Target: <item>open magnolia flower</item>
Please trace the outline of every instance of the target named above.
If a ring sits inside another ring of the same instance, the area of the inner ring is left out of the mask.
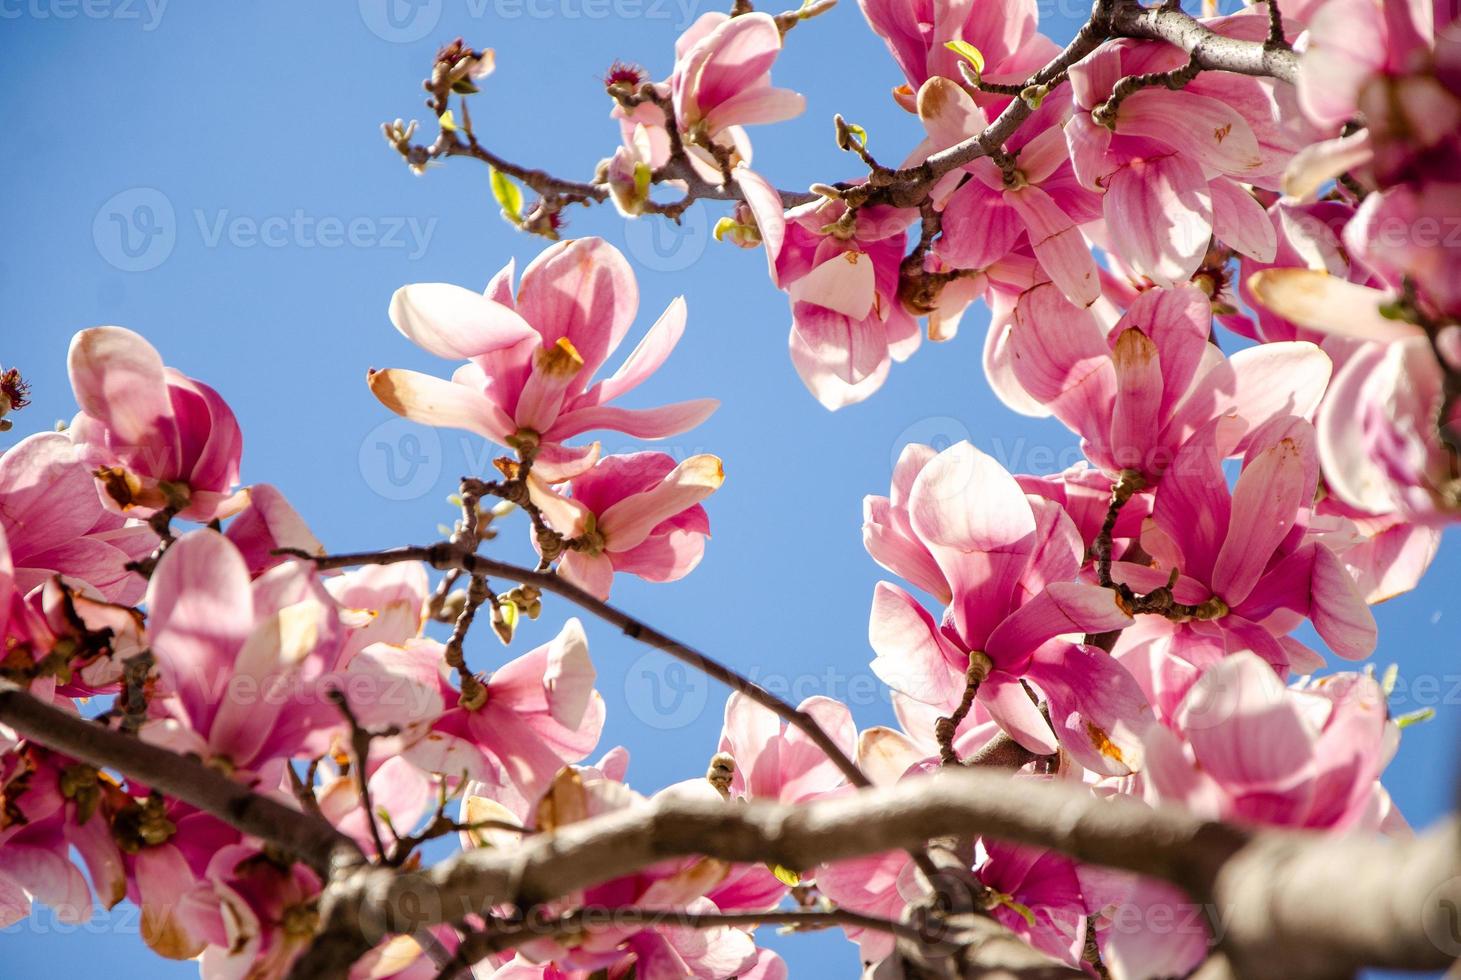
[[[242,437],[233,412],[214,389],[165,366],[157,351],[138,334],[120,327],[106,326],[84,330],[74,337],[67,359],[71,383],[81,410],[72,423],[71,434],[85,463],[94,470],[109,507],[123,515],[146,517],[165,508],[187,519],[202,521],[230,514],[243,506],[243,499],[233,493],[238,480]]]
[[[725,477],[720,458],[705,453],[678,463],[664,452],[607,456],[589,470],[574,477],[565,486],[570,495],[565,496],[535,480],[529,485],[532,498],[557,533],[572,542],[559,563],[559,574],[602,599],[609,597],[614,572],[627,572],[655,582],[673,581],[685,576],[699,564],[710,532],[708,515],[699,503],[720,487]]]
[[[526,267],[514,297],[511,265],[498,274],[484,295],[450,284],[420,284],[399,289],[391,301],[391,321],[404,336],[439,357],[468,360],[449,381],[405,369],[374,370],[367,376],[373,394],[392,411],[425,424],[465,429],[534,456],[536,471],[545,478],[564,479],[588,468],[597,456],[597,444],[570,448],[563,441],[591,430],[608,429],[639,438],[656,439],[681,433],[705,420],[718,405],[713,399],[702,399],[644,410],[617,408],[608,403],[641,384],[662,365],[684,333],[685,304],[677,298],[613,376],[590,385],[590,381],[627,334],[638,308],[638,289],[632,272],[619,250],[600,239],[564,241],[547,249]]]

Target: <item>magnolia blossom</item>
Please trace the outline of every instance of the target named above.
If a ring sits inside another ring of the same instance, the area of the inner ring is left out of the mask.
[[[1037,31],[1039,8],[1033,0],[1000,0],[988,3],[970,3],[957,0],[860,0],[859,4],[870,26],[883,40],[908,82],[893,91],[895,99],[910,111],[915,111],[914,94],[934,75],[958,81],[963,80],[958,67],[962,57],[949,47],[949,42],[961,42],[977,51],[984,65],[979,72],[981,79],[1004,84],[1021,82],[1051,59],[1057,49],[1055,43]],[[1003,104],[1007,96],[977,95],[983,105],[996,99]]]
[[[1238,414],[1251,433],[1274,417],[1312,414],[1329,381],[1330,361],[1321,350],[1308,342],[1272,343],[1239,351],[1226,358],[1208,340],[1212,315],[1207,297],[1193,286],[1150,290],[1140,293],[1113,330],[1106,333],[1092,313],[1074,308],[1051,285],[1032,289],[1021,297],[1010,336],[1014,375],[1027,393],[1049,405],[1052,412],[1082,437],[1082,450],[1091,461],[1111,474],[1132,470],[1148,484],[1156,482],[1192,434],[1215,418]],[[1241,439],[1231,451],[1239,452],[1248,444]]]
[[[72,422],[71,435],[86,465],[92,468],[101,484],[106,504],[116,512],[143,517],[167,507],[186,519],[204,521],[235,512],[243,501],[232,492],[238,480],[243,438],[231,409],[212,388],[164,365],[157,351],[139,335],[122,327],[105,326],[82,331],[74,337],[67,357],[71,384],[81,411]]]
[[[905,361],[920,344],[918,325],[898,300],[899,269],[906,247],[907,212],[883,206],[860,209],[850,223],[845,221],[846,205],[839,201],[822,200],[792,210],[782,219],[778,210],[770,213],[763,207],[755,211],[764,239],[778,242],[773,278],[790,296],[793,321],[789,343],[793,363],[804,384],[824,406],[832,410],[863,400],[882,386],[892,360]]]
[[[1096,112],[1111,99],[1116,83],[1124,76],[1177,69],[1189,60],[1185,51],[1165,43],[1122,40],[1107,43],[1070,69],[1070,83],[1076,111],[1065,128],[1074,172],[1084,186],[1103,193],[1105,227],[1111,249],[1136,270],[1161,286],[1185,282],[1197,271],[1213,235],[1240,252],[1265,261],[1273,255],[1273,231],[1260,206],[1238,182],[1274,183],[1296,148],[1293,136],[1282,129],[1271,83],[1226,72],[1205,73],[1175,92],[1165,87],[1145,87],[1132,92],[1104,115]],[[1267,17],[1246,13],[1209,24],[1217,33],[1263,38]]]
[[[1154,726],[1147,734],[1147,767],[1143,779],[1148,800],[1178,803],[1205,818],[1294,827],[1399,831],[1406,826],[1377,780],[1398,745],[1398,730],[1388,719],[1384,694],[1376,680],[1361,674],[1336,674],[1300,688],[1286,688],[1269,665],[1254,653],[1240,652],[1212,667],[1193,686],[1167,725]]]
[[[442,644],[426,638],[409,640],[400,646],[377,644],[356,655],[347,673],[371,689],[395,694],[356,711],[364,724],[384,724],[388,719],[403,726],[399,754],[424,772],[471,779],[488,786],[496,798],[535,800],[562,766],[583,760],[597,742],[604,722],[604,702],[594,687],[595,675],[582,625],[571,618],[555,639],[507,663],[482,680],[482,695],[472,700],[461,695],[447,679]]]
[[[1245,455],[1242,472],[1230,491],[1221,468],[1238,429],[1229,419],[1211,422],[1182,448],[1158,490],[1150,524],[1143,531],[1141,542],[1151,563],[1115,562],[1111,575],[1142,593],[1164,586],[1174,574],[1173,595],[1178,602],[1199,608],[1196,615],[1181,623],[1147,616],[1122,635],[1115,652],[1144,680],[1160,714],[1169,713],[1198,676],[1230,654],[1252,650],[1281,673],[1293,667],[1305,672],[1323,663],[1314,652],[1287,635],[1307,617],[1333,652],[1350,659],[1361,659],[1373,650],[1376,638],[1375,620],[1347,570],[1328,547],[1304,534],[1318,479],[1318,462],[1312,425],[1293,418],[1274,420],[1257,433]]]
[[[1262,304],[1302,326],[1369,343],[1358,346],[1335,377],[1316,422],[1327,487],[1347,505],[1374,514],[1395,513],[1404,520],[1436,525],[1452,519],[1461,507],[1461,493],[1453,449],[1441,440],[1443,425],[1452,441],[1461,418],[1461,402],[1446,400],[1444,375],[1439,356],[1447,356],[1451,370],[1461,363],[1457,327],[1448,327],[1434,344],[1420,326],[1384,315],[1386,306],[1395,300],[1394,292],[1359,285],[1314,269],[1268,269],[1253,276],[1252,288]]]
[[[610,165],[611,190],[617,179],[623,191],[622,175],[630,174],[631,156],[656,169],[670,160],[670,141],[667,128],[672,123],[680,130],[682,146],[698,178],[716,184],[726,179],[718,154],[733,166],[751,161],[751,146],[742,126],[778,122],[800,115],[806,103],[802,95],[770,85],[770,70],[781,49],[781,32],[772,16],[757,11],[731,17],[717,11],[701,15],[675,42],[675,64],[669,81],[654,84],[661,100],[670,102],[674,117],[671,121],[654,101],[643,101],[629,110],[617,102],[612,114],[620,121],[623,140],[621,152]],[[647,81],[642,69],[617,64],[605,80],[611,91],[620,86],[632,93]]]
[[[228,771],[269,772],[276,778],[287,758],[322,753],[342,718],[325,697],[325,671],[341,632],[332,604],[309,571],[296,561],[280,566],[253,581],[239,552],[223,535],[204,529],[182,536],[167,550],[150,580],[147,599],[149,641],[157,662],[162,687],[155,718],[142,727],[143,739],[196,755]]]
[[[1135,680],[1104,651],[1073,640],[1069,634],[1102,633],[1132,623],[1108,589],[1075,581],[1083,552],[1074,526],[1053,502],[1029,497],[994,460],[963,442],[931,459],[913,483],[908,502],[911,525],[947,580],[953,600],[939,623],[902,589],[885,581],[876,588],[868,636],[877,656],[872,669],[889,686],[913,699],[951,711],[962,698],[971,669],[981,673],[975,697],[1004,730],[1033,753],[1055,753],[1057,740],[1081,763],[1096,772],[1123,773],[1140,767],[1139,733],[1151,716]],[[1048,723],[1021,681],[1028,680],[1047,696],[1050,714]]]
[[[600,598],[608,598],[615,571],[635,574],[649,581],[663,582],[681,579],[699,564],[709,533],[709,518],[700,502],[720,487],[725,477],[720,458],[707,454],[696,455],[678,464],[668,454],[649,452],[606,457],[565,484],[572,495],[565,497],[535,481],[531,488],[533,499],[559,534],[574,541],[559,563],[559,574]]]
[[[1009,253],[1024,234],[1042,268],[1068,299],[1081,307],[1092,305],[1101,295],[1097,265],[1078,226],[1101,217],[1100,197],[1075,180],[1061,126],[1068,108],[1055,99],[1045,101],[1005,147],[1015,160],[1005,170],[984,155],[954,173],[968,172],[974,177],[952,190],[943,201],[942,235],[937,250],[942,261],[954,268],[985,269]],[[918,112],[930,136],[916,157],[951,146],[980,133],[988,126],[988,118],[960,86],[945,78],[931,78],[918,93]],[[945,184],[958,177],[945,177]]]
[[[410,370],[391,369],[369,373],[370,390],[391,410],[421,423],[465,429],[535,456],[536,473],[561,480],[586,469],[598,455],[597,444],[569,448],[563,441],[593,429],[608,429],[647,440],[661,438],[689,430],[709,416],[718,403],[708,398],[644,410],[613,407],[609,402],[639,385],[664,363],[684,332],[684,301],[676,298],[615,374],[590,386],[589,381],[623,340],[638,310],[638,290],[631,270],[619,250],[598,238],[555,243],[527,266],[514,298],[511,264],[495,278],[484,296],[449,284],[421,284],[400,288],[391,300],[391,321],[403,335],[436,356],[468,360],[448,381]]]
[[[146,581],[124,566],[149,554],[157,543],[156,534],[143,523],[128,521],[104,507],[90,472],[70,440],[61,433],[39,433],[22,440],[0,456],[0,526],[5,532],[17,588],[29,593],[55,574],[84,583],[110,602],[136,603],[146,588]]]

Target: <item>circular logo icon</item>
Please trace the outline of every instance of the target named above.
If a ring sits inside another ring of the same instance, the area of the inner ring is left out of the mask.
[[[394,43],[410,43],[422,39],[434,30],[440,21],[442,10],[442,0],[359,0],[359,8],[362,20],[370,31],[383,40]]]
[[[124,272],[142,272],[156,268],[169,257],[176,243],[177,224],[173,205],[167,196],[155,188],[132,188],[114,195],[101,206],[93,221],[93,239],[100,256],[112,266]]]
[[[679,223],[651,216],[624,222],[624,233],[626,248],[641,265],[658,272],[675,272],[684,270],[698,261],[705,251],[710,235],[710,219],[703,204],[697,200],[684,212]]]
[[[1435,947],[1448,957],[1461,958],[1461,879],[1451,878],[1430,892],[1422,906],[1423,930]]]
[[[359,470],[367,486],[386,500],[401,501],[418,499],[431,491],[437,484],[442,468],[442,446],[437,430],[401,418],[392,418],[372,429],[361,442],[358,459]]]
[[[683,663],[656,651],[650,651],[641,656],[625,674],[625,697],[632,714],[642,723],[659,730],[680,729],[691,724],[701,716],[707,701],[710,681],[707,677]]]

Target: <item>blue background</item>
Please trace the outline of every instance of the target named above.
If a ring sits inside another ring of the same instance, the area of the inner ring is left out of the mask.
[[[466,434],[393,422],[363,384],[366,367],[403,366],[445,375],[448,367],[401,339],[385,317],[391,291],[410,281],[449,281],[479,288],[511,256],[522,266],[544,245],[499,221],[484,166],[463,159],[416,178],[380,139],[381,121],[428,116],[420,86],[439,44],[458,35],[498,53],[498,70],[472,104],[478,134],[511,159],[585,180],[618,139],[599,77],[615,58],[643,63],[657,79],[669,73],[674,38],[710,0],[425,0],[386,20],[384,0],[144,5],[137,0],[0,0],[0,182],[6,189],[0,264],[0,363],[22,368],[35,399],[0,447],[75,412],[63,365],[68,339],[80,327],[115,322],[143,332],[173,365],[216,386],[237,411],[245,433],[245,481],[277,483],[333,551],[430,541],[453,515],[446,498],[463,472],[482,473],[494,453]],[[978,364],[986,313],[972,310],[956,341],[922,349],[870,402],[828,414],[804,390],[786,358],[787,301],[767,282],[763,255],[710,240],[719,211],[696,206],[681,229],[647,221],[628,226],[609,208],[572,210],[570,235],[600,234],[624,249],[639,274],[642,313],[629,347],[675,294],[689,297],[689,331],[668,365],[629,400],[639,406],[710,394],[724,403],[709,423],[660,447],[680,457],[707,450],[724,457],[728,481],[709,504],[715,536],[697,573],[671,586],[618,580],[613,600],[795,699],[822,692],[850,701],[861,726],[891,718],[868,669],[867,604],[879,572],[860,546],[860,498],[885,490],[898,449],[909,440],[943,445],[967,437],[1017,472],[1054,472],[1076,458],[1072,439],[1058,423],[1017,418],[992,397]],[[753,130],[757,169],[785,188],[858,172],[833,146],[831,115],[838,110],[870,130],[872,151],[895,162],[920,133],[887,94],[903,78],[850,1],[793,33],[773,78],[807,94],[808,113],[789,125]],[[1461,562],[1454,533],[1421,589],[1379,607],[1381,664],[1398,660],[1411,687],[1396,709],[1434,704],[1438,720],[1409,730],[1386,781],[1412,823],[1428,825],[1454,798],[1460,665],[1450,607]],[[593,621],[587,627],[609,713],[602,746],[631,747],[630,782],[644,792],[703,772],[715,746],[724,694]],[[0,975],[68,974],[106,962],[113,977],[191,977],[194,964],[162,962],[143,948],[128,910],[71,931],[44,912],[0,934]],[[833,934],[780,938],[762,935],[787,956],[795,975],[855,975],[855,949]],[[1079,3],[1042,9],[1044,30],[1063,43],[1085,14]],[[524,629],[517,651],[548,637],[570,611],[550,601],[543,620]],[[483,670],[501,661],[504,650],[482,629],[469,642],[469,662]],[[355,226],[355,243],[330,246],[316,234],[323,218]],[[494,548],[525,558],[521,518]],[[283,234],[261,242],[248,229],[270,218]],[[638,448],[610,435],[606,451]]]

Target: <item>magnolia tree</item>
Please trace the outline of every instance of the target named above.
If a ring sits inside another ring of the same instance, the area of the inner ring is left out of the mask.
[[[555,241],[518,274],[510,263],[485,286],[419,283],[396,292],[388,316],[403,337],[452,364],[449,377],[389,368],[367,376],[375,397],[408,420],[469,431],[502,448],[497,480],[462,479],[459,518],[446,541],[334,554],[273,486],[240,486],[242,434],[227,403],[128,329],[103,325],[76,334],[67,362],[79,412],[64,431],[30,434],[0,456],[0,922],[15,922],[38,900],[73,922],[128,898],[141,908],[142,939],[161,957],[198,959],[204,978],[759,978],[787,974],[757,928],[842,929],[873,977],[1347,978],[1364,966],[1441,970],[1461,951],[1461,831],[1454,820],[1414,835],[1378,780],[1409,720],[1386,710],[1392,678],[1358,666],[1378,643],[1370,605],[1414,587],[1461,507],[1461,26],[1422,0],[1284,0],[1222,16],[1103,0],[1065,48],[1039,33],[1034,0],[862,0],[862,13],[907,78],[892,94],[928,133],[896,166],[875,158],[860,126],[834,120],[850,177],[788,192],[752,166],[747,127],[796,117],[804,99],[770,80],[784,45],[833,0],[772,16],[740,0],[680,36],[668,80],[616,63],[604,78],[619,145],[582,181],[502,160],[473,134],[470,106],[490,84],[492,53],[450,43],[427,78],[433,140],[397,120],[384,133],[415,172],[454,156],[481,160],[508,221]],[[847,706],[822,696],[792,706],[693,647],[608,603],[618,576],[679,580],[700,562],[723,469],[715,455],[602,454],[594,431],[652,440],[687,432],[714,411],[709,399],[636,410],[615,403],[665,364],[687,324],[677,298],[620,358],[638,315],[634,270],[603,240],[557,240],[565,208],[611,203],[630,220],[673,221],[700,199],[727,202],[716,236],[766,253],[770,282],[790,299],[790,358],[815,400],[831,410],[875,396],[893,363],[953,334],[970,303],[991,310],[983,371],[1012,412],[1054,416],[1079,435],[1086,462],[1055,476],[1013,475],[969,444],[904,449],[887,492],[864,498],[863,542],[889,576],[870,597],[871,668],[890,690],[899,727],[857,728]],[[605,714],[583,625],[572,613],[601,619],[728,685],[723,732],[684,781],[649,795],[629,786],[626,750],[598,745]],[[493,558],[490,542],[519,519],[538,553],[535,568]],[[542,615],[563,620],[553,641],[512,651],[516,624]],[[26,384],[14,368],[0,376],[0,414],[25,408]],[[427,867],[422,845],[444,837],[461,849]],[[1249,341],[1230,354],[1214,341],[1215,322]],[[1294,638],[1308,622],[1326,651]]]

